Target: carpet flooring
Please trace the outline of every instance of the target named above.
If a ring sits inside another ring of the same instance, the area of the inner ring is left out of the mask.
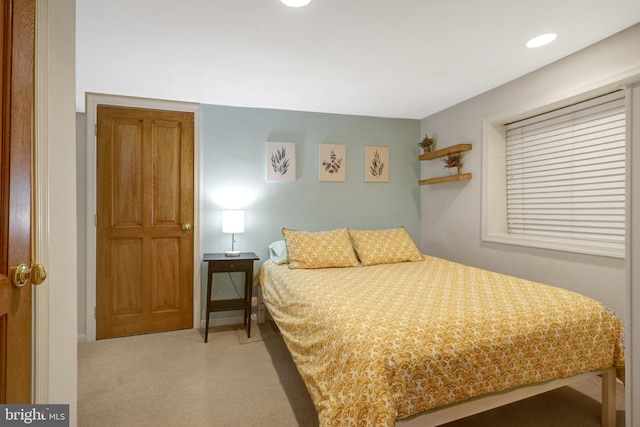
[[[313,404],[282,339],[274,327],[267,323],[252,326],[252,338],[247,340],[244,329],[238,326],[210,328],[208,344],[203,343],[203,330],[193,329],[104,340],[78,344],[78,427],[145,427],[254,426],[269,427],[318,426],[317,417]],[[571,387],[566,387],[451,423],[447,427],[516,426],[521,427],[588,427],[600,425],[600,383],[597,377]],[[617,426],[624,427],[624,388],[619,384],[617,399]]]

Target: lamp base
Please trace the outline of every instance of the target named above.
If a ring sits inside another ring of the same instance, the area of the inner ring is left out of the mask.
[[[231,250],[233,251],[225,251],[225,256],[229,257],[233,257],[240,256],[240,251],[235,251]]]

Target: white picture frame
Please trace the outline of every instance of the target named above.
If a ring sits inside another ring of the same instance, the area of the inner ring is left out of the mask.
[[[319,144],[319,181],[338,182],[344,182],[346,178],[346,145],[330,144]]]
[[[266,142],[266,178],[267,182],[288,182],[296,180],[296,143],[272,142]]]

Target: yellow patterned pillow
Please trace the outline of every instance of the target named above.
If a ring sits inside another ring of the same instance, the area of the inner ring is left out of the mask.
[[[358,260],[354,252],[349,236],[349,231],[345,228],[328,231],[313,232],[305,231],[299,231],[283,228],[282,233],[286,244],[289,257],[289,268],[293,269],[297,268],[310,269],[336,267],[348,267],[358,265]]]
[[[412,239],[403,227],[386,230],[349,230],[350,235],[357,254],[362,265],[371,265],[412,261],[422,261],[424,257],[416,246]]]

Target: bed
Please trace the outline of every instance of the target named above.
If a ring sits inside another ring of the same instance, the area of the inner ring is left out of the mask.
[[[622,323],[612,312],[593,299],[562,289],[456,263],[420,253],[403,227],[387,230],[332,230],[325,232],[311,232],[283,229],[284,240],[270,245],[271,258],[262,265],[256,277],[265,305],[279,329],[315,405],[320,426],[349,426],[436,425],[565,384],[573,379],[598,374],[604,375],[603,425],[615,425],[615,400],[612,396],[617,376],[622,377],[624,360]]]

